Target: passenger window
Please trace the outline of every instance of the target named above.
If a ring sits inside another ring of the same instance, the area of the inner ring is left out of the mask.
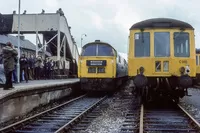
[[[134,37],[135,47],[134,51],[135,53],[135,57],[149,57],[150,55],[150,33],[148,32],[141,32],[139,33],[135,33]]]

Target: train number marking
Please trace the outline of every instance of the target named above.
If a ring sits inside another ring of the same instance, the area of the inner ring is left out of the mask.
[[[187,60],[179,60],[179,63],[183,64],[187,64]]]

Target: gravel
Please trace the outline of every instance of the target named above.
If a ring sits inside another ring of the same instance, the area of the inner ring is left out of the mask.
[[[132,96],[131,89],[129,86],[130,85],[127,85],[119,92],[115,94],[114,95],[113,97],[106,100],[106,101],[104,102],[108,104],[108,108],[103,111],[102,115],[93,120],[92,122],[85,132],[90,133],[115,133],[120,131],[122,123],[124,122],[126,113],[128,112],[128,108],[132,101],[132,99],[124,99],[124,96],[128,95]]]
[[[188,89],[188,91],[189,95],[193,95],[191,96],[186,96],[180,100],[180,105],[181,105],[190,113],[200,122],[200,89],[195,88],[192,88]]]

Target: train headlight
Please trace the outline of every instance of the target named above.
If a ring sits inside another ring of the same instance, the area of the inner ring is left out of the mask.
[[[139,69],[140,73],[143,74],[145,70],[144,67],[141,66]]]
[[[88,73],[96,73],[96,68],[94,67],[89,67],[88,69]]]
[[[105,73],[105,68],[101,68],[99,67],[97,71],[99,73]]]
[[[185,73],[188,74],[190,73],[190,69],[189,66],[186,66],[185,69]]]
[[[168,72],[169,70],[169,62],[168,61],[164,61],[163,64],[163,70],[164,72]]]
[[[185,68],[183,67],[180,68],[180,73],[183,74],[184,74],[185,70]]]

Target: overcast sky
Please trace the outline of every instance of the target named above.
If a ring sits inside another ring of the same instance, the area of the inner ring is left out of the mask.
[[[86,32],[87,36],[83,41],[84,44],[91,41],[98,39],[105,41],[111,44],[120,52],[126,53],[127,51],[128,38],[129,32],[129,28],[136,22],[151,18],[160,17],[165,17],[177,19],[190,23],[195,29],[196,47],[200,48],[200,25],[199,0],[21,0],[21,12],[27,9],[27,13],[40,13],[42,9],[49,13],[53,12],[54,14],[58,8],[62,8],[64,12],[69,24],[72,28],[71,30],[74,37],[79,47],[80,46],[81,34]],[[18,0],[0,0],[0,11],[2,14],[7,13],[12,13],[12,11],[18,9]],[[35,39],[29,37],[31,41],[35,41]]]

